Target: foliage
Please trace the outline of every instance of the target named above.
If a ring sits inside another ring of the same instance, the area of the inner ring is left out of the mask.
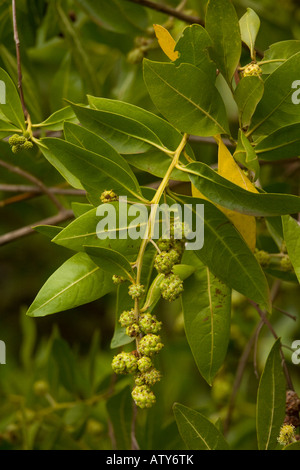
[[[13,241],[26,254],[33,269],[24,272],[30,286],[18,305],[13,327],[4,315],[3,339],[10,348],[9,337],[21,328],[20,341],[14,340],[17,359],[8,351],[6,364],[1,365],[0,447],[4,449],[160,449],[225,450],[249,449],[270,450],[297,447],[300,403],[296,393],[291,404],[288,393],[300,387],[297,364],[283,348],[299,337],[298,313],[300,260],[299,195],[300,51],[299,7],[291,1],[289,8],[279,1],[271,14],[267,0],[252,8],[227,0],[172,2],[174,16],[144,7],[143,1],[114,0],[22,1],[17,4],[1,1],[0,81],[6,86],[0,98],[1,167],[3,171],[2,190],[18,194],[2,201],[4,225],[0,242],[8,251]],[[169,233],[154,234],[165,223],[158,206],[163,203],[171,209]],[[194,248],[192,237],[203,233],[203,244]],[[294,426],[285,445],[283,424]],[[11,263],[20,263],[12,247],[7,256]],[[21,238],[34,232],[34,243]],[[277,30],[279,21],[286,33],[282,36]],[[24,225],[18,231],[14,219]],[[180,219],[180,210],[190,222]],[[37,262],[43,251],[44,262]],[[17,281],[23,286],[23,274]],[[24,187],[24,177],[31,186]]]

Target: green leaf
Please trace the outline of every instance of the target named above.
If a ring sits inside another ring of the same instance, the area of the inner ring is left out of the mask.
[[[132,338],[126,334],[126,328],[121,326],[119,320],[120,316],[123,311],[128,311],[132,309],[134,305],[132,299],[128,294],[128,282],[125,282],[117,286],[116,305],[115,323],[113,336],[111,340],[110,347],[112,349],[118,348],[130,343],[134,341],[134,338]]]
[[[254,173],[254,181],[259,177],[260,168],[257,156],[255,150],[241,129],[239,129],[238,140],[237,146],[233,156],[234,156],[235,160],[241,163],[245,167]]]
[[[105,190],[112,190],[118,195],[134,197],[140,197],[140,190],[139,185],[134,175],[126,161],[107,143],[102,139],[96,135],[74,124],[66,123],[66,127],[68,130],[72,129],[77,138],[77,145],[57,138],[46,138],[42,139],[42,143],[49,150],[56,160],[60,163],[74,176],[79,179],[84,188],[89,193],[91,200],[95,205],[99,205],[101,193]],[[68,132],[68,140],[70,137],[70,132]],[[45,154],[47,158],[47,152]]]
[[[294,442],[290,444],[289,444],[282,449],[283,450],[289,450],[287,451],[296,450],[300,450],[300,441],[296,441],[298,442]]]
[[[175,47],[175,51],[179,51],[179,58],[175,61],[176,67],[182,63],[189,63],[203,70],[210,78],[213,83],[216,78],[216,65],[210,60],[207,49],[212,45],[212,41],[206,30],[201,25],[194,24],[185,28]]]
[[[164,63],[156,62],[144,59],[144,79],[152,100],[159,111],[179,130],[187,133],[202,136],[212,136],[220,133],[229,134],[229,130],[225,107],[221,97],[217,89],[206,73],[193,65],[189,64],[182,64],[177,68],[173,63]]]
[[[285,414],[286,387],[284,374],[282,369],[280,351],[280,337],[274,344],[269,354],[262,374],[260,379],[258,391],[256,415],[258,446],[259,450],[271,450],[276,448],[277,444],[277,438],[279,435],[280,428],[283,423]]]
[[[63,227],[56,226],[50,225],[52,226],[46,225],[37,225],[39,226],[34,226],[33,229],[42,234],[43,235],[44,235],[51,239],[55,237],[62,229],[63,231]]]
[[[214,61],[228,83],[231,84],[231,81],[239,62],[241,53],[241,36],[238,18],[234,7],[229,0],[209,0],[207,7],[205,21],[205,26],[208,33],[212,39],[213,47],[209,50],[210,56]]]
[[[119,450],[131,450],[131,431],[133,412],[133,408],[131,395],[129,386],[128,386],[107,400],[106,407],[113,429],[114,435],[116,442],[116,448]]]
[[[300,226],[296,219],[295,219],[287,215],[282,217],[283,230],[284,238],[286,245],[287,251],[295,271],[297,278],[300,283]]]
[[[107,277],[106,273],[93,263],[85,253],[78,253],[68,260],[54,272],[46,282],[37,295],[27,312],[28,316],[39,317],[71,309],[100,298],[109,292],[113,289],[113,284],[111,278]]]
[[[56,131],[61,130],[63,129],[63,125],[65,121],[69,121],[76,122],[77,120],[75,115],[74,112],[70,106],[61,109],[55,112],[44,121],[38,124],[34,124],[33,127],[44,128],[48,130]]]
[[[259,77],[255,76],[248,76],[241,79],[238,84],[234,92],[234,98],[238,107],[240,128],[246,128],[250,125],[252,117],[258,104],[262,97],[264,92],[264,83]]]
[[[174,403],[173,409],[179,432],[188,449],[193,450],[229,450],[228,444],[219,430],[203,415],[187,407],[177,403]]]
[[[244,43],[249,47],[251,57],[254,61],[255,57],[255,43],[256,39],[260,26],[260,20],[257,14],[251,8],[247,8],[246,13],[240,18],[239,22],[241,33],[241,38]]]
[[[76,218],[89,211],[92,209],[93,209],[93,205],[86,203],[82,203],[72,202],[71,205],[73,211]]]
[[[123,116],[110,112],[102,111],[81,106],[72,105],[77,116],[82,125],[96,134],[101,136],[119,152],[124,154],[129,153],[142,153],[150,149],[152,145],[164,148],[158,137],[148,128],[135,119]]]
[[[259,142],[255,147],[255,151],[260,159],[265,160],[271,161],[278,160],[300,156],[300,123],[292,124],[292,125],[283,127],[277,130],[261,140]]]
[[[188,342],[199,370],[204,379],[211,385],[216,374],[222,365],[225,358],[229,341],[230,331],[231,309],[231,289],[211,273],[207,267],[202,264],[198,257],[186,250],[183,261],[192,262],[196,270],[184,286],[184,291],[182,295],[182,304],[183,308],[185,329]]]
[[[126,278],[131,281],[135,278],[135,274],[133,270],[129,261],[120,253],[111,249],[97,246],[88,246],[84,248],[91,259],[102,269],[112,274],[115,274]]]
[[[271,267],[264,268],[264,272],[272,276],[277,279],[280,279],[286,282],[292,282],[298,284],[299,280],[298,282],[297,276],[294,273],[289,271],[284,271],[277,268],[279,267],[274,267],[274,268],[270,266]]]
[[[21,103],[19,95],[15,86],[12,80],[6,71],[0,68],[0,84],[1,88],[0,101],[0,111],[5,115],[7,119],[19,129],[26,130],[25,121]]]
[[[216,204],[241,213],[262,217],[290,214],[300,211],[300,197],[288,194],[270,193],[254,193],[246,190],[238,186],[221,176],[207,165],[200,162],[188,164],[186,168],[190,173],[190,178],[193,184],[203,195]]]
[[[286,41],[281,41],[270,45],[269,49],[266,50],[264,54],[263,61],[275,61],[273,62],[264,64],[260,64],[264,74],[269,74],[271,73],[284,62],[284,61],[300,51],[300,40],[284,40]]]
[[[54,149],[54,153],[50,151],[50,149],[43,143],[43,139],[40,139],[35,142],[46,159],[63,177],[71,186],[77,189],[83,190],[84,188],[81,183],[79,179],[67,168],[61,160],[60,155]],[[60,139],[55,139],[56,141]]]
[[[117,33],[128,34],[131,36],[138,34],[148,26],[148,19],[146,10],[139,5],[135,5],[119,0],[101,0],[101,4],[92,0],[77,0],[78,2],[96,23],[101,27]]]
[[[169,156],[162,152],[157,150],[151,150],[142,154],[134,154],[125,156],[127,162],[134,167],[140,170],[145,171],[151,174],[160,178],[164,177],[169,166],[171,161]],[[188,176],[183,172],[175,168],[171,175],[171,180],[184,181],[189,181]],[[182,157],[183,163],[185,164],[187,163],[186,159]]]
[[[257,107],[252,119],[251,125],[249,129],[248,135],[267,135],[282,127],[300,122],[300,115],[299,106],[295,105],[292,100],[292,95],[295,91],[292,87],[293,82],[299,79],[300,56],[300,52],[292,56],[283,63],[271,74],[267,77],[264,83],[264,94]]]
[[[273,239],[278,248],[279,251],[281,251],[283,246],[283,241],[284,243],[283,237],[282,218],[279,216],[275,217],[269,217],[265,219],[266,225],[267,228],[269,233]]]
[[[0,139],[2,139],[11,135],[19,132],[19,129],[12,124],[6,121],[2,120],[0,120]],[[1,97],[0,99],[0,111],[1,109]]]
[[[183,280],[187,279],[188,278],[194,273],[196,269],[195,266],[188,264],[177,264],[173,266],[172,271],[173,273],[177,275]]]
[[[87,126],[92,126],[91,130],[95,130],[101,136],[106,140],[118,151],[123,154],[140,153],[157,146],[174,151],[180,143],[182,136],[170,123],[158,116],[132,104],[116,100],[112,100],[103,98],[88,96],[89,105],[92,109],[90,113],[84,108],[77,109],[77,115],[82,119],[82,123]],[[88,121],[88,116],[93,117]],[[98,112],[92,111],[97,110]]]
[[[162,274],[158,274],[154,279],[151,284],[147,292],[147,294],[143,308],[150,312],[152,311],[161,297],[161,292],[160,285],[163,279],[164,279],[164,275]]]
[[[128,205],[124,202],[116,202],[100,206],[101,213],[98,212],[99,208],[94,208],[78,217],[59,233],[52,241],[57,244],[68,248],[75,251],[84,251],[86,246],[98,246],[115,250],[129,257],[137,254],[140,239],[131,239],[128,235],[129,226],[136,216],[128,216]],[[109,220],[108,225],[104,223],[107,216]],[[97,225],[104,220],[100,227]],[[108,235],[113,237],[109,239]]]
[[[228,286],[267,308],[269,311],[270,307],[268,283],[261,268],[251,250],[235,228],[229,221],[225,215],[210,202],[202,199],[176,195],[176,199],[173,194],[173,197],[181,204],[188,204],[192,205],[192,215],[199,229],[204,223],[204,246],[199,250],[195,250],[196,254],[202,262],[214,275]],[[196,204],[204,204],[204,219],[197,210]],[[185,205],[186,215],[188,215],[188,206]]]

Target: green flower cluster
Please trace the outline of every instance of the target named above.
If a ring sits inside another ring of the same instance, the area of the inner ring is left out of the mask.
[[[164,277],[160,285],[161,293],[161,294],[164,299],[170,301],[170,302],[175,300],[180,296],[184,289],[183,288],[183,283],[179,276],[172,273]]]
[[[265,252],[266,251],[256,249],[254,254],[258,262],[261,266],[266,267],[269,265],[270,261],[270,257],[269,253]]]
[[[110,190],[106,190],[101,194],[100,199],[102,203],[108,203],[119,200],[118,199],[118,196],[113,192],[115,191]]]
[[[164,278],[160,284],[161,294],[164,299],[169,301],[173,301],[177,299],[183,291],[183,283],[178,275],[174,274],[173,269],[174,265],[179,264],[181,261],[182,256],[184,252],[186,239],[182,238],[184,234],[187,235],[188,229],[185,223],[174,222],[170,228],[170,238],[161,238],[157,241],[157,245],[160,251],[155,257],[154,266],[158,273],[164,274]]]
[[[126,334],[131,337],[141,337],[137,343],[137,350],[129,353],[121,352],[113,358],[112,367],[115,373],[120,374],[134,374],[135,386],[132,392],[132,396],[137,406],[142,408],[152,406],[155,402],[155,396],[150,388],[161,379],[161,373],[153,367],[152,356],[160,351],[163,347],[160,336],[157,333],[161,330],[162,323],[156,319],[156,317],[147,312],[142,314],[137,317],[133,308],[132,310],[122,312],[119,319],[121,326],[126,328]]]
[[[126,334],[132,338],[136,338],[136,350],[132,352],[121,352],[113,358],[112,367],[115,373],[120,374],[133,374],[135,385],[132,391],[132,397],[138,407],[142,408],[150,407],[155,403],[156,399],[151,387],[161,380],[161,373],[154,367],[153,360],[153,356],[160,352],[164,345],[161,340],[159,333],[162,327],[162,322],[158,321],[156,317],[147,311],[147,306],[139,312],[139,300],[145,295],[145,289],[143,285],[138,283],[132,282],[128,289],[128,293],[135,302],[135,307],[130,310],[123,311],[120,316],[119,321],[122,327],[126,329]],[[182,234],[187,234],[187,229],[186,225],[181,223],[173,223],[170,229],[169,238],[163,237],[158,240],[157,244],[159,251],[155,258],[154,265],[158,273],[163,274],[163,280],[160,286],[161,294],[164,299],[171,301],[179,297],[183,290],[183,282],[173,271],[174,266],[180,263],[185,247],[186,240]],[[112,281],[117,284],[123,282],[123,278],[115,275]]]
[[[24,137],[24,135],[20,136],[17,134],[13,134],[9,139],[9,143],[11,147],[12,152],[16,154],[17,153],[21,150],[29,150],[33,148],[33,144],[29,139],[28,141],[29,134],[27,137],[27,133]]]
[[[251,63],[244,69],[243,73],[243,77],[252,76],[256,76],[260,77],[262,74],[262,70],[258,64],[256,63]]]
[[[129,287],[128,292],[130,296],[134,299],[135,299],[139,298],[143,296],[145,292],[145,289],[143,285],[139,284],[131,284]]]
[[[280,265],[283,270],[286,271],[293,271],[293,266],[290,259],[288,255],[284,255],[281,259],[280,261]]]
[[[292,425],[285,424],[281,427],[279,436],[277,439],[280,444],[285,446],[291,443],[296,441],[295,436],[295,427]]]
[[[126,281],[127,280],[123,277],[115,274],[112,276],[112,280],[114,284],[118,285]]]

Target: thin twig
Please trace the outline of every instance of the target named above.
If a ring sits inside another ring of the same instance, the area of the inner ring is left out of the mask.
[[[22,83],[22,69],[21,65],[20,48],[20,42],[18,32],[17,21],[16,8],[16,4],[15,0],[12,0],[12,11],[13,23],[14,39],[16,47],[17,68],[18,72],[18,86],[20,97],[22,107],[25,119],[27,119],[29,115],[28,111],[26,107],[24,97]]]
[[[140,450],[138,443],[136,439],[136,428],[137,410],[137,406],[135,402],[133,404],[133,414],[131,426],[131,450]]]
[[[261,320],[257,328],[255,338],[254,352],[253,357],[253,361],[254,373],[257,379],[259,379],[259,375],[257,365],[257,356],[258,344],[258,340],[259,334],[264,324],[263,320]]]
[[[212,144],[216,146],[217,146],[217,141],[212,137],[204,137],[191,135],[189,139],[189,142],[194,143],[203,143]],[[235,147],[235,144],[228,139],[225,139],[224,137],[223,141],[225,145],[231,147]]]
[[[263,321],[276,340],[278,339],[278,336],[275,331],[268,319],[265,312],[259,307],[259,305],[252,301],[253,300],[248,299],[249,303],[256,309],[260,316]],[[283,351],[282,350],[282,344],[280,347],[280,353],[282,360],[282,365],[286,380],[288,387],[290,390],[294,390],[294,388],[286,363]]]
[[[228,432],[231,420],[233,409],[234,409],[236,396],[241,383],[242,379],[248,360],[251,350],[256,338],[257,334],[257,327],[247,343],[241,356],[239,360],[232,391],[230,398],[229,403],[227,414],[224,424],[224,431],[225,435]]]
[[[131,3],[135,3],[145,7],[168,15],[176,18],[184,22],[191,24],[199,24],[204,26],[204,22],[201,18],[191,15],[185,13],[177,9],[168,6],[163,4],[153,2],[149,0],[124,0],[126,1],[130,1]]]
[[[24,170],[16,166],[10,164],[2,160],[0,160],[0,166],[4,167],[5,168],[9,171],[19,175],[26,179],[35,185],[46,195],[47,195],[58,209],[60,211],[64,211],[64,207],[63,206],[55,196],[43,183],[43,182],[31,174]]]
[[[0,184],[0,191],[7,192],[19,192],[32,193],[39,194],[44,192],[39,188],[35,186],[25,185],[4,184]],[[85,196],[87,191],[83,190],[70,188],[48,187],[48,190],[50,193],[62,195],[83,196]]]
[[[32,234],[37,232],[32,228],[40,225],[55,225],[61,223],[74,217],[73,211],[69,210],[65,210],[54,216],[47,218],[16,230],[0,236],[0,246],[2,246],[16,240]]]
[[[273,304],[273,308],[290,318],[295,321],[297,320],[297,317],[289,313],[278,307],[274,305]]]
[[[41,194],[31,193],[21,193],[23,194],[18,194],[0,201],[0,208],[6,207],[6,206],[20,202],[27,201],[27,200],[35,198]]]

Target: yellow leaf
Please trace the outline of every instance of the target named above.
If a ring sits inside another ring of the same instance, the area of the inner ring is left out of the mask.
[[[237,164],[219,135],[214,137],[218,144],[218,173],[223,177],[237,185],[251,192],[258,192],[256,188]],[[254,216],[245,215],[238,212],[227,209],[218,205],[216,205],[229,219],[241,234],[252,251],[254,251],[256,246],[256,221]],[[192,194],[194,197],[198,197],[206,199],[199,190],[192,185]]]
[[[218,173],[223,177],[237,185],[251,192],[258,192],[255,187],[235,161],[233,157],[219,135],[214,137],[218,143]],[[256,241],[256,221],[255,217],[246,215],[230,210],[222,208],[222,209],[225,214],[232,222],[243,237],[252,251],[255,251]]]
[[[160,25],[154,24],[156,25],[153,25],[156,36],[159,44],[164,53],[165,53],[170,60],[174,61],[178,58],[179,54],[178,51],[174,51],[176,44],[175,40],[173,38],[170,34],[167,29]]]

